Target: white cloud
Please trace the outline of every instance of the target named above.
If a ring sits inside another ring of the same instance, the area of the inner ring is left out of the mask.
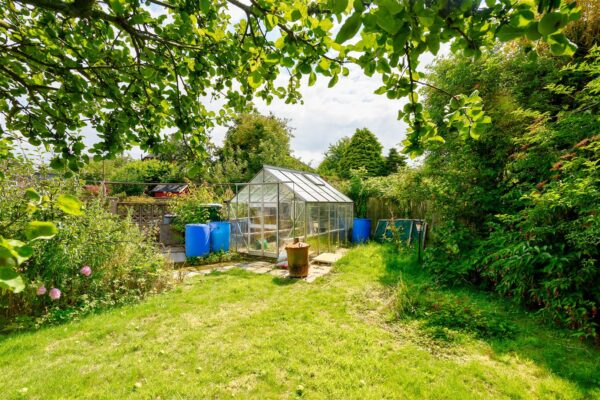
[[[352,135],[357,128],[367,127],[378,137],[386,153],[391,147],[398,146],[405,137],[407,125],[397,119],[397,112],[405,105],[405,100],[390,100],[384,95],[377,95],[373,92],[382,84],[380,76],[366,77],[358,67],[352,67],[350,75],[340,79],[335,87],[327,88],[329,78],[320,76],[313,87],[306,86],[307,77],[303,78],[305,85],[301,90],[304,104],[287,104],[283,101],[276,99],[269,105],[257,100],[256,104],[259,111],[265,114],[272,113],[278,117],[290,119],[289,125],[294,129],[291,147],[294,154],[305,162],[317,166],[328,146],[343,137]],[[211,136],[215,144],[222,144],[226,130],[223,126],[214,129]],[[420,71],[433,61],[433,57],[428,53],[422,60]]]

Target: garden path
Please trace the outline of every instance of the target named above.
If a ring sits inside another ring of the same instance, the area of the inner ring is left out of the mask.
[[[188,278],[200,275],[206,275],[215,272],[224,272],[236,268],[241,269],[258,274],[264,274],[268,273],[279,278],[289,278],[288,270],[279,268],[275,264],[265,261],[254,261],[252,262],[240,262],[227,265],[219,264],[209,265],[205,265],[195,269],[190,269],[175,271],[175,277],[184,278]],[[311,262],[309,269],[309,274],[306,278],[300,279],[309,282],[313,282],[318,278],[326,275],[330,273],[333,268],[329,265],[319,265]]]

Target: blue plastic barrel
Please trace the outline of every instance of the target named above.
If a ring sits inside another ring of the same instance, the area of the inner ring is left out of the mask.
[[[210,246],[212,252],[216,252],[221,251],[228,252],[230,247],[230,241],[231,227],[230,222],[223,221],[221,222],[210,222]]]
[[[185,251],[187,257],[200,257],[209,254],[210,250],[210,228],[208,224],[186,224],[185,229]]]
[[[352,243],[364,243],[369,240],[370,235],[371,231],[371,220],[366,218],[355,218],[353,222],[352,235]]]

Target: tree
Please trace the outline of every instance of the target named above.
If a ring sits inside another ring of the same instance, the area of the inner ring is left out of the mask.
[[[386,175],[392,174],[397,172],[400,167],[406,166],[406,159],[404,156],[400,155],[396,148],[392,147],[389,151],[387,156],[385,160],[385,167],[383,173]]]
[[[140,160],[130,161],[112,172],[109,179],[116,182],[132,182],[129,184],[116,184],[111,187],[112,193],[119,193],[123,192],[130,196],[142,195],[150,187],[142,183],[181,183],[184,179],[183,174],[180,168],[177,164],[171,162],[154,159],[147,160]]]
[[[357,129],[352,137],[344,155],[340,163],[341,171],[341,177],[349,179],[351,170],[357,170],[364,167],[366,176],[377,176],[381,174],[383,168],[384,162],[382,155],[382,146],[375,135],[366,128],[361,129]]]
[[[426,52],[437,54],[441,43],[452,42],[452,50],[467,57],[478,56],[483,48],[492,46],[494,37],[506,41],[524,37],[547,42],[554,55],[571,55],[576,48],[561,31],[569,22],[578,18],[579,10],[574,2],[564,3],[559,0],[539,0],[520,2],[486,0],[449,2],[444,0],[398,2],[386,0],[373,2],[337,0],[310,3],[291,0],[251,0],[249,4],[236,0],[105,0],[0,0],[0,109],[3,140],[25,138],[33,145],[47,145],[60,155],[53,160],[53,166],[77,170],[86,159],[82,130],[87,125],[96,129],[101,140],[90,149],[96,158],[117,154],[135,143],[145,150],[158,146],[163,128],[177,128],[175,140],[185,140],[201,156],[206,156],[206,130],[242,109],[257,95],[269,102],[276,96],[290,102],[297,101],[300,82],[306,75],[311,86],[319,75],[326,77],[331,87],[350,72],[346,64],[355,63],[369,76],[380,74],[384,85],[375,92],[393,99],[409,98],[399,115],[411,126],[404,144],[406,153],[419,154],[428,143],[444,140],[426,114],[416,92],[419,85],[427,85],[417,72],[419,57]],[[449,103],[447,124],[463,135],[475,137],[489,123],[476,92],[469,95],[447,92]],[[216,111],[206,108],[205,98],[222,99],[223,109]],[[227,8],[236,8],[244,12],[244,19],[233,21]],[[282,71],[289,72],[287,86],[276,83]],[[360,32],[359,39],[350,41]]]
[[[350,137],[343,137],[335,143],[330,145],[323,160],[317,168],[318,173],[325,176],[342,176],[341,162],[350,144]]]
[[[291,168],[306,168],[302,163],[291,155],[290,142],[292,135],[286,120],[278,118],[272,115],[266,116],[255,113],[239,115],[226,134],[223,146],[220,151],[218,164],[219,174],[223,180],[231,182],[246,182],[262,169],[265,164]]]

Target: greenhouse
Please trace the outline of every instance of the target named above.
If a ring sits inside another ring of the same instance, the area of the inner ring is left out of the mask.
[[[276,257],[293,238],[298,237],[311,245],[311,253],[316,254],[334,251],[338,247],[346,245],[353,220],[353,201],[330,185],[317,174],[265,165],[262,169],[250,182],[236,185],[238,193],[228,202],[231,227],[231,247],[238,252],[271,257]]]

